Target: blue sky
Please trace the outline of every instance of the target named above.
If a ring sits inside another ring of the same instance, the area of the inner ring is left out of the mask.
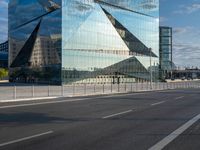
[[[160,19],[161,25],[165,25],[173,27],[173,50],[174,62],[175,62],[177,66],[188,67],[196,66],[200,67],[200,20],[199,22],[200,16],[200,0],[160,0]]]
[[[169,26],[173,27],[173,51],[174,61],[177,66],[188,67],[196,66],[200,67],[200,20],[199,22],[200,14],[200,0],[160,0],[160,24],[165,26]],[[0,43],[5,41],[7,38],[7,16],[8,0],[0,0]]]

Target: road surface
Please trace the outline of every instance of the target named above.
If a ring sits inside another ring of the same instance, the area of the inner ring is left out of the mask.
[[[200,150],[200,120],[200,93],[199,89],[176,90],[122,94],[98,96],[71,98],[60,98],[53,100],[32,101],[26,102],[0,103],[0,150],[148,150],[157,150],[161,149],[168,150]]]

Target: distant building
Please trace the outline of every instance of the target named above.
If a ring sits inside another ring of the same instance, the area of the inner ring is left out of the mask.
[[[8,41],[5,42],[0,44],[0,68],[7,68],[8,66]]]
[[[185,68],[187,69],[179,70],[173,70],[173,74],[172,72],[173,76],[173,79],[178,79],[187,80],[200,79],[200,69],[198,68],[190,68],[192,69]]]
[[[160,78],[163,79],[168,78],[168,75],[170,75],[170,73],[173,69],[175,65],[174,64],[172,60],[172,29],[171,27],[167,27],[161,26],[160,29]]]

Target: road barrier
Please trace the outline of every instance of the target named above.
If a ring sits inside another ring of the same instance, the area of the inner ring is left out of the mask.
[[[97,95],[106,94],[119,93],[138,92],[147,91],[166,90],[175,89],[179,89],[196,88],[200,88],[200,81],[188,81],[184,82],[172,82],[166,83],[162,82],[158,82],[150,84],[150,82],[140,83],[132,83],[110,84],[77,84],[58,86],[46,85],[48,86],[40,85],[27,85],[19,86],[21,85],[7,86],[0,86],[0,100],[7,100],[20,99],[31,98],[52,97],[71,97],[76,96]]]

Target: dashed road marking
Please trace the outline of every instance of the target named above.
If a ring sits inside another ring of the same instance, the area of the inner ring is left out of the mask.
[[[17,143],[28,140],[42,136],[50,134],[54,133],[52,132],[54,131],[50,131],[46,132],[34,135],[28,137],[22,138],[15,140],[7,142],[0,144],[0,147],[7,146],[8,145]]]
[[[165,103],[165,101],[160,101],[162,102],[159,102],[151,104],[151,106],[154,106],[159,105]]]
[[[128,110],[126,111],[114,114],[109,115],[104,117],[102,117],[102,119],[106,119],[109,118],[120,115],[132,112],[134,110]]]

